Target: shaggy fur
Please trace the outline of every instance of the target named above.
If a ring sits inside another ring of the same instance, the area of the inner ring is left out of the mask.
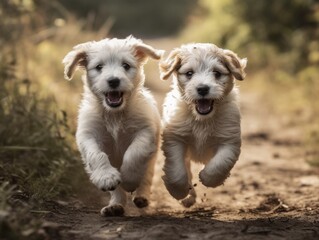
[[[144,79],[143,65],[149,57],[156,59],[160,59],[162,52],[155,49],[132,37],[124,39],[106,39],[96,42],[88,42],[75,46],[71,52],[66,55],[63,61],[65,65],[65,77],[70,80],[78,67],[86,69],[86,76],[84,80],[84,93],[79,112],[76,140],[84,162],[86,170],[93,184],[103,191],[110,191],[111,197],[109,204],[100,211],[103,216],[123,215],[126,202],[126,192],[135,192],[134,202],[137,207],[146,207],[148,203],[155,159],[158,146],[160,126],[160,118],[155,101],[150,92],[143,87]]]
[[[207,187],[216,187],[224,183],[240,154],[241,140],[240,113],[237,101],[238,90],[235,86],[235,78],[242,81],[245,77],[244,69],[248,59],[239,59],[236,54],[229,50],[224,50],[212,44],[198,44],[186,44],[172,51],[166,60],[160,63],[161,77],[164,81],[174,73],[172,88],[165,99],[163,113],[163,120],[164,124],[162,149],[165,156],[164,174],[163,179],[167,189],[172,196],[179,200],[184,198],[182,202],[186,208],[192,206],[196,200],[196,194],[191,182],[190,160],[204,164],[204,168],[199,174],[200,181]]]

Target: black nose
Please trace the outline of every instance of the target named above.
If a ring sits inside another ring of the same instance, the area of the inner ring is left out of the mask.
[[[208,86],[200,86],[202,87],[198,87],[197,90],[198,94],[202,96],[204,96],[208,94],[210,89]]]
[[[108,83],[110,87],[114,89],[118,87],[120,84],[120,80],[118,78],[114,78],[109,80],[108,79]]]

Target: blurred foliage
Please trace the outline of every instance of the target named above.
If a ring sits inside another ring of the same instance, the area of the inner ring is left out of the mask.
[[[233,0],[217,1],[201,0],[199,3],[202,11],[197,14],[197,21],[194,21],[193,27],[187,29],[185,34],[186,38],[195,36],[196,40],[212,42],[225,48],[229,48],[234,50],[249,57],[250,61],[249,66],[259,69],[273,64],[275,59],[275,63],[285,68],[288,72],[295,73],[311,64],[319,65],[319,2],[316,0],[285,0],[281,1],[269,0],[262,0],[257,2],[252,0],[245,1]]]
[[[46,57],[39,60],[38,47],[56,36],[61,27],[63,9],[55,1],[37,0],[0,0],[0,129],[0,239],[52,239],[47,232],[48,226],[40,219],[41,211],[35,216],[31,210],[48,206],[48,201],[58,197],[70,197],[78,192],[85,182],[86,178],[79,155],[74,147],[74,130],[70,128],[67,114],[59,108],[52,94],[43,87],[44,80],[41,76],[50,76],[55,79],[63,79],[61,61],[61,56],[59,56],[58,68],[56,59],[51,59],[58,56],[46,51]],[[74,32],[79,32],[79,28],[74,28]]]
[[[281,52],[288,51],[292,48],[296,40],[294,38],[302,37],[304,42],[309,42],[306,40],[315,40],[315,36],[317,32],[319,17],[318,1],[314,0],[286,0],[278,1],[274,0],[260,1],[257,3],[253,0],[246,0],[244,4],[242,1],[237,0],[233,2],[237,5],[242,5],[238,8],[239,16],[247,23],[249,23],[252,37],[257,41],[265,42],[269,42],[273,44],[277,47],[277,51]]]
[[[71,187],[67,181],[68,177],[66,173],[71,165],[77,165],[75,158],[77,156],[65,139],[66,139],[71,132],[68,126],[66,113],[59,111],[52,98],[39,95],[39,91],[32,91],[30,84],[27,80],[21,82],[17,79],[11,79],[7,82],[1,81],[1,90],[0,97],[1,101],[0,108],[0,135],[2,136],[0,142],[0,178],[18,186],[25,192],[28,198],[43,199],[51,198],[62,193]]]
[[[17,42],[21,40],[21,37],[29,36],[33,34],[50,25],[54,25],[55,19],[59,17],[65,16],[66,12],[61,6],[54,1],[42,0],[0,0],[0,19],[1,17],[0,28],[1,36],[0,41],[0,45],[9,42],[12,44],[12,41]]]
[[[187,41],[210,42],[224,48],[229,48],[238,51],[249,42],[250,30],[249,24],[244,23],[238,16],[238,6],[234,4],[234,0],[216,1],[204,0],[200,0],[198,9],[195,13],[193,20],[189,27],[184,30],[183,37]]]
[[[316,0],[286,0],[278,1],[272,0],[264,1],[266,0],[256,2],[252,0],[247,0],[239,10],[239,16],[246,23],[250,25],[251,36],[250,37],[253,41],[257,42],[270,44],[275,47],[276,53],[283,54],[288,57],[291,64],[289,64],[290,68],[286,69],[294,73],[306,67],[310,64],[319,64],[319,2]],[[238,5],[242,3],[237,0],[235,1]]]
[[[16,186],[17,190],[21,191],[26,201],[31,200],[46,200],[56,196],[61,196],[70,190],[74,181],[79,175],[73,169],[81,168],[81,162],[76,160],[79,156],[70,144],[73,134],[69,126],[66,112],[59,109],[53,97],[43,93],[41,87],[36,79],[28,79],[29,71],[27,67],[28,59],[28,50],[32,52],[33,46],[27,41],[31,39],[24,34],[39,30],[48,23],[35,21],[40,11],[35,11],[43,1],[35,0],[24,1],[0,1],[1,7],[0,13],[1,17],[0,28],[2,32],[0,39],[0,134],[0,182],[7,182],[12,186]],[[0,198],[7,198],[4,193]],[[43,13],[40,19],[45,19]],[[2,204],[5,199],[1,199]]]
[[[87,26],[96,29],[107,27],[111,24],[112,26],[110,34],[117,37],[125,37],[131,34],[135,35],[138,37],[157,37],[171,35],[175,34],[183,28],[187,22],[188,17],[197,4],[197,0],[185,0],[181,1],[161,0],[162,1],[154,0],[99,0],[88,1],[84,0],[57,0],[70,12],[76,14],[78,18],[87,20]]]

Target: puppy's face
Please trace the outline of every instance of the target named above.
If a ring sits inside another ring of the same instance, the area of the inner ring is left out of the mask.
[[[132,37],[129,37],[125,39],[105,39],[98,42],[90,42],[78,45],[64,58],[63,62],[65,65],[65,75],[67,79],[71,79],[76,68],[78,67],[82,67],[86,69],[87,77],[87,85],[92,92],[100,101],[107,110],[112,111],[118,111],[124,109],[129,98],[134,92],[138,88],[143,85],[144,78],[143,71],[143,65],[148,57],[159,59],[161,56],[161,52],[151,47]]]
[[[173,72],[175,75],[175,80],[179,90],[183,99],[190,107],[194,115],[198,118],[206,118],[213,115],[216,110],[219,101],[220,101],[233,89],[234,83],[234,79],[243,80],[245,76],[244,69],[248,60],[244,59],[239,59],[236,54],[228,50],[221,49],[212,44],[188,44],[176,49],[171,53],[166,61],[162,62],[160,66],[162,74],[161,76],[165,81]]]

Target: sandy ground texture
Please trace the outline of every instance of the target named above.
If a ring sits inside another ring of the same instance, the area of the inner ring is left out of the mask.
[[[305,160],[305,152],[300,141],[301,133],[283,123],[282,119],[273,115],[271,110],[266,107],[263,98],[253,91],[245,88],[245,84],[253,80],[248,78],[242,83],[241,96],[243,143],[241,156],[224,185],[214,189],[206,188],[199,183],[197,176],[202,166],[193,164],[194,185],[198,195],[197,202],[193,207],[186,209],[168,194],[161,180],[163,157],[157,161],[150,206],[145,210],[138,210],[130,203],[126,210],[126,216],[105,218],[99,215],[99,210],[103,206],[100,200],[101,195],[103,204],[107,205],[107,196],[94,190],[94,186],[89,190],[83,189],[84,195],[82,203],[78,201],[71,203],[60,202],[52,204],[51,209],[45,216],[47,230],[54,239],[202,239],[319,239],[319,170],[310,166]]]

